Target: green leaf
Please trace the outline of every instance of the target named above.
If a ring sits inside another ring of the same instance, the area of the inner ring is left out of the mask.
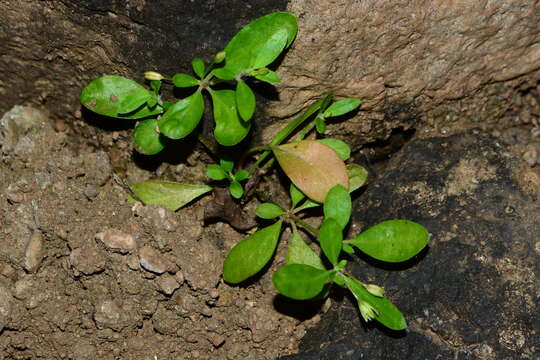
[[[219,144],[226,146],[234,146],[244,139],[244,137],[248,134],[250,127],[250,123],[242,120],[238,115],[236,107],[236,100],[235,91],[226,89],[222,90],[214,90],[210,91],[213,102],[213,108],[214,118],[216,125],[214,131],[215,138]]]
[[[207,167],[206,174],[210,179],[215,180],[217,181],[222,180],[227,178],[227,175],[223,169],[223,168],[216,164],[212,164]]]
[[[323,117],[325,116],[320,113],[323,112],[328,108],[332,101],[333,97],[333,92],[331,91],[326,94],[326,95],[322,100],[320,109],[318,115],[322,115]]]
[[[248,178],[249,178],[250,174],[247,170],[241,169],[234,175],[235,180],[239,181],[239,182],[244,180]]]
[[[236,74],[233,72],[227,69],[223,68],[217,68],[213,70],[212,71],[213,75],[222,80],[230,81],[235,79],[236,78]]]
[[[351,164],[347,166],[349,177],[349,192],[352,192],[357,189],[364,185],[369,175],[367,170],[363,167],[359,165],[355,164]]]
[[[154,96],[152,93],[139,84],[131,80],[120,76],[112,75],[105,75],[88,83],[81,93],[80,100],[83,105],[90,110],[101,115],[113,117],[123,117],[123,114],[127,114],[133,112],[138,109]]]
[[[255,110],[256,102],[255,96],[253,92],[249,86],[242,80],[238,80],[236,88],[236,103],[239,113],[241,117],[244,121],[249,121],[251,118]]]
[[[313,140],[303,140],[297,142],[271,147],[277,160],[285,173],[298,188],[308,197],[318,202],[323,202],[329,190],[335,185],[340,184],[347,188],[349,187],[349,181],[346,166],[336,153],[336,152],[329,147]]]
[[[224,170],[229,173],[232,172],[232,171],[234,167],[234,162],[229,160],[223,159],[220,160],[220,165],[223,169]]]
[[[257,79],[265,82],[272,83],[279,83],[281,80],[278,74],[275,72],[266,68],[263,68],[261,72],[260,70],[253,74],[251,75],[253,76]]]
[[[175,139],[183,138],[190,134],[195,129],[202,117],[204,110],[204,103],[202,95],[200,91],[197,91],[190,96],[177,102],[164,113],[159,123],[159,127],[162,134],[170,138]]]
[[[322,223],[319,230],[319,235],[320,245],[324,253],[332,265],[336,265],[339,255],[341,251],[343,238],[341,225],[333,218],[326,218]]]
[[[151,88],[156,95],[158,94],[161,88],[162,82],[159,80],[150,80],[149,83]]]
[[[352,111],[356,109],[361,103],[360,99],[351,98],[347,98],[338,101],[329,106],[324,112],[324,117],[333,117],[342,115]]]
[[[374,308],[378,314],[373,318],[388,328],[394,330],[403,330],[407,328],[407,324],[405,319],[397,307],[389,300],[383,297],[378,297],[369,293],[359,281],[353,278],[342,276],[348,289],[350,290],[358,302],[362,301],[366,302]]]
[[[237,181],[236,180],[232,180],[229,186],[229,191],[232,196],[237,199],[241,198],[243,196],[244,192],[243,186]]]
[[[196,86],[200,85],[199,84],[199,80],[190,75],[181,73],[177,73],[172,77],[172,81],[175,86],[177,87],[184,88]]]
[[[231,40],[228,44],[225,49],[226,56],[225,65],[222,69],[236,76],[249,70],[265,67],[271,63],[279,56],[283,49],[289,46],[295,38],[297,31],[297,21],[293,14],[282,12],[277,12],[259,18],[242,28]],[[219,75],[224,71],[219,71]]]
[[[429,233],[424,227],[416,223],[406,220],[388,220],[375,225],[349,241],[350,244],[356,247],[368,255],[379,260],[392,263],[405,261],[415,256],[427,245],[429,238]]]
[[[343,244],[342,242],[342,250],[348,254],[352,254],[354,253],[354,249],[348,244],[344,242]]]
[[[315,121],[316,131],[320,134],[324,134],[326,131],[326,125],[325,118],[321,115],[320,115],[316,117]]]
[[[194,58],[192,61],[192,67],[194,72],[198,77],[202,79],[204,75],[205,71],[205,64],[203,60],[199,58]]]
[[[256,211],[256,215],[261,218],[264,219],[273,219],[278,217],[284,214],[285,212],[282,208],[275,204],[274,203],[266,202],[267,203],[262,203],[257,207]]]
[[[223,266],[223,277],[226,282],[233,284],[239,283],[258,273],[271,259],[277,245],[281,229],[282,221],[279,221],[274,224],[264,228],[247,237],[241,241],[230,251],[225,260]]]
[[[348,190],[341,185],[336,185],[329,191],[324,201],[323,210],[325,218],[334,218],[343,230],[348,223],[350,218],[352,208],[352,202]]]
[[[351,154],[351,150],[349,146],[344,142],[340,140],[336,139],[328,138],[324,138],[326,139],[318,139],[317,141],[323,144],[328,146],[334,150],[343,161],[348,160]]]
[[[136,151],[142,154],[149,155],[153,155],[158,153],[164,148],[163,139],[158,131],[158,121],[155,119],[148,119],[138,122],[133,132],[134,147]]]
[[[124,114],[119,115],[115,116],[116,118],[127,119],[141,119],[161,114],[164,112],[164,108],[157,104],[153,107],[149,107],[147,102],[147,104],[139,108],[135,111],[130,113]]]
[[[321,260],[320,256],[313,251],[305,242],[302,237],[298,232],[295,225],[293,227],[293,231],[292,235],[291,240],[288,247],[285,258],[285,262],[287,265],[292,264],[302,264],[309,265],[322,270],[326,270]]]
[[[312,208],[320,206],[322,204],[313,201],[309,199],[307,199],[301,206],[294,210],[296,212]]]
[[[275,272],[272,278],[274,285],[278,292],[290,298],[298,300],[309,300],[320,294],[325,285],[332,280],[335,272],[320,269],[304,264],[290,264],[282,267]]]
[[[143,182],[130,185],[130,189],[146,204],[155,204],[164,206],[174,211],[180,208],[199,196],[212,190],[211,186],[203,185],[199,185],[183,184],[174,182],[155,180],[150,180]]]
[[[292,208],[295,208],[296,206],[301,200],[305,198],[305,195],[292,183],[291,182],[289,191],[290,195],[292,204]]]

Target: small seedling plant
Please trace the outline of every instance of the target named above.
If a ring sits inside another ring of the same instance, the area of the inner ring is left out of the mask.
[[[347,98],[334,101],[332,92],[311,105],[303,114],[291,121],[276,134],[268,144],[249,149],[235,161],[220,155],[222,147],[235,147],[249,134],[256,105],[256,98],[249,82],[260,81],[274,84],[280,82],[278,74],[269,67],[294,40],[297,32],[297,20],[291,13],[277,12],[259,18],[242,28],[209,64],[197,57],[191,63],[194,75],[178,73],[168,77],[154,71],[145,72],[148,87],[118,75],[106,75],[92,81],[82,90],[80,98],[82,105],[97,114],[113,118],[138,120],[133,132],[134,149],[143,155],[156,155],[169,144],[196,133],[201,142],[219,161],[207,167],[206,174],[213,183],[225,185],[233,199],[249,200],[254,194],[243,185],[249,180],[256,184],[267,170],[277,163],[290,182],[288,206],[265,201],[257,206],[256,215],[265,221],[275,221],[248,236],[231,249],[223,264],[223,279],[230,284],[240,284],[260,272],[272,259],[284,228],[290,227],[290,236],[283,266],[273,274],[273,283],[280,294],[298,300],[320,299],[328,296],[332,285],[347,287],[355,297],[361,315],[365,321],[374,319],[390,329],[399,330],[406,328],[406,322],[402,314],[384,295],[384,290],[376,285],[363,283],[347,273],[342,253],[353,254],[356,249],[378,260],[389,262],[403,262],[417,255],[428,243],[429,233],[421,225],[405,220],[386,220],[349,239],[344,239],[343,233],[350,220],[352,208],[350,193],[364,185],[368,174],[362,166],[348,163],[352,151],[344,141],[325,137],[327,122],[354,112],[361,104],[359,99]],[[174,211],[214,188],[206,184],[186,184],[158,179],[128,185],[133,198],[146,204],[160,204]],[[217,147],[197,131],[205,109],[205,95],[211,101],[214,123],[213,137]],[[191,94],[175,102],[163,100],[161,92],[165,82],[179,88],[193,89]],[[313,226],[305,219],[305,209],[321,208],[323,217],[319,226]],[[304,231],[318,243],[320,252],[314,251],[303,239]]]

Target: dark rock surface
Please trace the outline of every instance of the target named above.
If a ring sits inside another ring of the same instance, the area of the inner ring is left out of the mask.
[[[231,37],[243,26],[258,17],[274,11],[285,10],[285,0],[180,1],[172,0],[147,1],[143,0],[112,1],[96,0],[70,1],[61,0],[43,1],[31,1],[7,0],[0,2],[0,71],[5,74],[0,81],[0,90],[3,100],[0,104],[0,113],[4,113],[14,105],[29,102],[46,106],[54,117],[65,120],[66,114],[72,114],[80,108],[78,97],[83,86],[89,81],[104,74],[120,74],[142,82],[145,70],[156,70],[172,76],[175,72],[191,72],[191,61],[193,57],[201,57],[208,61],[225,46]]]
[[[385,171],[356,202],[351,236],[382,220],[401,218],[416,221],[427,227],[432,235],[428,249],[410,262],[396,266],[385,266],[362,256],[355,256],[349,263],[352,273],[359,279],[384,286],[390,298],[406,316],[409,326],[406,332],[390,333],[375,325],[362,323],[353,304],[345,295],[344,303],[333,307],[316,327],[309,330],[303,340],[300,354],[286,357],[291,360],[344,359],[536,359],[540,340],[538,336],[538,283],[540,216],[540,177],[521,162],[497,139],[474,131],[445,137],[418,139],[412,141],[393,157]]]

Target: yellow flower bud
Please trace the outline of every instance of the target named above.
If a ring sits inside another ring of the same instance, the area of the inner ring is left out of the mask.
[[[217,64],[222,62],[225,59],[226,55],[225,51],[220,51],[215,55],[214,62],[215,63]]]
[[[163,80],[164,78],[165,77],[161,74],[157,72],[153,71],[146,71],[144,74],[145,79],[150,80]]]
[[[372,284],[366,284],[368,285],[364,285],[365,289],[373,295],[379,297],[385,296],[384,295],[385,292],[384,289],[376,285]]]

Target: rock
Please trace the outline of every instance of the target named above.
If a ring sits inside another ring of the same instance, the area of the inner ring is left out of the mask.
[[[107,229],[102,232],[96,234],[96,238],[104,243],[109,249],[117,250],[122,253],[126,253],[133,250],[138,246],[133,236],[114,229]]]
[[[81,273],[85,275],[90,275],[104,271],[105,265],[106,253],[98,247],[97,247],[95,243],[88,243],[80,247],[75,249],[71,251],[69,258],[71,264],[75,271],[75,275],[77,276]]]
[[[119,328],[121,313],[121,309],[117,302],[113,300],[107,299],[109,300],[104,300],[97,304],[96,309],[94,316],[94,319],[98,328],[102,329],[104,328],[117,329]]]
[[[180,287],[180,285],[176,279],[172,276],[168,275],[165,275],[158,278],[157,282],[159,289],[159,291],[165,294],[166,295],[171,296],[174,292],[174,291]]]
[[[146,270],[157,274],[161,274],[167,271],[170,265],[164,260],[162,255],[156,250],[152,246],[147,245],[139,249],[139,257],[140,265]]]
[[[34,232],[31,237],[26,247],[25,252],[24,267],[27,272],[32,273],[36,272],[44,258],[45,254],[43,240],[43,235],[39,232]]]
[[[6,285],[0,283],[0,335],[3,329],[7,325],[11,318],[11,310],[13,298],[9,289]]]
[[[282,80],[279,86],[279,102],[272,103],[268,110],[276,118],[290,118],[330,90],[338,97],[355,97],[363,100],[362,109],[352,120],[329,126],[329,133],[347,136],[349,145],[355,146],[388,135],[391,128],[406,127],[433,118],[437,121],[458,121],[465,112],[473,111],[475,121],[491,121],[505,105],[489,98],[498,93],[506,99],[513,99],[512,79],[523,76],[520,82],[529,80],[534,85],[540,78],[540,46],[538,46],[540,14],[535,1],[512,0],[501,2],[415,2],[400,0],[390,2],[367,0],[358,1],[344,0],[330,1],[290,0],[288,10],[299,16],[299,32],[291,50],[287,54],[278,70]],[[286,122],[272,122],[267,134],[274,133]],[[508,82],[507,87],[489,85],[494,82]],[[490,18],[489,24],[478,20]]]
[[[97,351],[95,346],[91,344],[88,340],[80,339],[73,347],[72,360],[92,360],[96,358],[96,353]]]
[[[32,151],[34,146],[34,141],[27,135],[33,131],[39,131],[48,122],[47,114],[40,110],[27,106],[22,106],[16,105],[9,111],[4,114],[0,120],[0,147],[3,154],[15,153],[21,155]]]
[[[473,131],[450,136],[413,140],[392,158],[381,177],[372,182],[354,205],[350,238],[361,230],[386,219],[407,219],[424,225],[432,235],[428,249],[419,257],[403,264],[383,266],[365,256],[356,256],[349,263],[349,271],[361,280],[384,287],[389,298],[403,313],[409,324],[408,331],[390,335],[375,324],[367,325],[368,331],[364,330],[355,305],[345,297],[344,305],[331,307],[317,326],[309,329],[300,346],[300,354],[284,358],[299,360],[324,359],[402,359],[534,359],[536,330],[539,319],[535,304],[537,283],[535,276],[540,254],[535,248],[535,234],[540,234],[540,187],[529,185],[531,168],[520,159],[520,155],[500,146],[496,138]]]
[[[155,228],[159,230],[163,230],[167,232],[174,232],[178,228],[179,224],[177,220],[176,214],[172,211],[164,207],[157,205],[147,205],[143,207],[138,209],[137,215],[141,216],[146,224]]]
[[[110,178],[112,173],[112,167],[108,155],[103,151],[97,151],[97,152],[84,156],[83,160],[84,164],[84,172],[86,181],[91,185],[99,186],[103,186]]]

